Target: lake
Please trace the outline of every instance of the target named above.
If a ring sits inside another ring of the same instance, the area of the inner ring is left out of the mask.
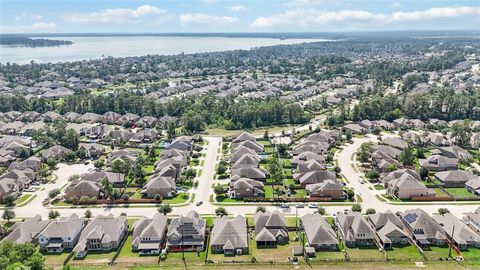
[[[73,45],[54,47],[20,47],[0,46],[0,63],[4,63],[8,62],[22,64],[26,64],[33,60],[38,63],[53,62],[61,62],[81,60],[96,59],[109,56],[117,57],[138,56],[150,54],[171,55],[186,53],[196,53],[243,49],[250,49],[256,47],[266,46],[295,44],[307,42],[329,41],[325,39],[287,39],[265,38],[240,38],[218,37],[187,37],[165,36],[102,36],[80,37],[44,37],[48,39],[69,40],[74,42]]]

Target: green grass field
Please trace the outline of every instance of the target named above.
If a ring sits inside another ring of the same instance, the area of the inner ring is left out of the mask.
[[[435,259],[444,258],[448,258],[449,251],[449,247],[447,246],[431,246],[428,248],[423,249],[425,254],[428,259]],[[454,254],[453,250],[452,253]]]
[[[387,254],[387,258],[393,260],[403,260],[407,259],[414,260],[422,260],[423,258],[419,252],[416,248],[416,247],[409,244],[400,246],[395,246],[391,249],[386,250]]]
[[[458,197],[475,197],[475,195],[471,193],[465,188],[445,188],[446,191],[453,196]]]

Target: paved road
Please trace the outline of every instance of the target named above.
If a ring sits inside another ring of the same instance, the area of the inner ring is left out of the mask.
[[[47,216],[49,210],[43,206],[43,201],[48,197],[48,193],[52,190],[57,188],[60,189],[65,186],[68,182],[69,177],[76,174],[80,175],[88,172],[89,170],[94,168],[92,164],[85,165],[83,164],[75,164],[71,165],[63,164],[59,164],[57,169],[55,173],[59,178],[53,183],[48,183],[39,187],[43,190],[39,190],[34,193],[36,196],[34,199],[24,206],[15,208],[16,215],[20,217],[26,217],[33,216],[39,214],[43,216]]]
[[[376,140],[375,135],[363,138],[353,138],[353,142],[347,145],[336,155],[342,172],[349,181],[349,185],[355,188],[356,192],[361,195],[363,200],[362,205],[363,209],[374,208],[378,211],[384,211],[389,209],[395,212],[419,207],[430,213],[435,213],[441,207],[446,207],[455,215],[460,216],[464,213],[471,212],[480,206],[480,204],[470,205],[463,205],[452,202],[440,203],[436,202],[395,204],[380,201],[374,196],[378,191],[368,189],[369,183],[361,184],[361,177],[353,167],[351,158],[363,142]],[[199,187],[194,191],[195,199],[193,203],[183,206],[174,207],[172,215],[183,215],[191,210],[195,210],[201,214],[214,214],[216,206],[210,203],[210,195],[214,193],[211,188],[215,171],[215,166],[221,141],[221,137],[205,137],[209,142],[207,149],[202,175],[199,178]],[[68,178],[74,174],[81,174],[87,172],[91,165],[75,164],[77,165],[59,165],[59,169],[56,173],[59,177],[55,184],[48,184],[44,186],[45,190],[37,192],[37,197],[31,202],[25,206],[14,208],[18,217],[29,217],[39,214],[44,217],[47,217],[50,210],[42,205],[42,201],[48,196],[48,192],[54,188],[59,188],[68,182]],[[146,207],[146,204],[141,207],[89,207],[94,215],[105,215],[110,214],[119,215],[124,212],[129,216],[137,217],[140,216],[151,216],[157,211],[155,207]],[[230,214],[240,215],[253,214],[258,206],[254,204],[245,204],[243,205],[234,205],[224,206]],[[351,207],[347,205],[332,205],[327,203],[322,205],[330,215]],[[74,213],[82,216],[87,208],[82,208],[66,208],[58,209],[62,216],[67,216]],[[302,208],[297,210],[300,216],[305,214],[314,212],[316,209]],[[295,208],[283,210],[286,214],[295,215]],[[267,210],[272,211],[279,208],[273,206],[267,206]],[[197,201],[203,201],[202,206],[196,206]]]
[[[366,183],[362,184],[361,177],[353,167],[352,156],[358,150],[362,143],[370,141],[375,143],[377,140],[376,136],[371,135],[363,138],[353,138],[353,142],[342,149],[336,157],[342,172],[349,182],[347,185],[354,187],[357,194],[360,194],[363,200],[361,204],[363,209],[372,208],[381,211],[391,210],[395,212],[415,208],[420,208],[429,213],[436,213],[439,208],[447,208],[454,214],[460,216],[465,213],[475,211],[480,205],[480,204],[474,204],[462,205],[462,203],[448,202],[425,202],[417,203],[413,202],[409,203],[394,204],[380,201],[375,195],[379,193],[378,191],[369,189],[368,187],[374,184]],[[396,136],[389,134],[383,134],[382,137],[391,136]]]

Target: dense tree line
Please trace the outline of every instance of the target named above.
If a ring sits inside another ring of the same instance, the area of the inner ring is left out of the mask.
[[[352,59],[363,59],[366,63],[365,68],[359,71],[366,78],[372,69],[378,73],[397,75],[405,73],[402,66],[414,60],[425,58],[424,54],[433,48],[437,51],[448,50],[455,51],[439,57],[429,58],[416,64],[418,70],[436,70],[450,67],[462,59],[462,55],[470,53],[478,53],[478,39],[472,38],[458,38],[454,39],[444,38],[427,38],[423,39],[387,37],[375,38],[361,38],[357,37],[329,42],[318,42],[290,45],[283,45],[263,47],[247,50],[174,55],[174,56],[151,55],[135,57],[118,58],[110,57],[98,60],[76,61],[58,64],[46,63],[41,64],[33,62],[26,65],[21,65],[8,63],[0,65],[0,73],[4,74],[6,80],[15,86],[19,73],[23,78],[36,80],[46,74],[41,72],[47,70],[61,74],[64,78],[75,77],[86,79],[98,78],[106,80],[120,74],[135,74],[139,72],[150,72],[160,73],[171,70],[185,73],[185,76],[190,76],[194,70],[198,69],[202,70],[202,75],[233,73],[245,70],[262,70],[274,73],[287,72],[302,75],[307,75],[320,79],[327,78],[355,70],[357,66],[351,64]],[[383,56],[398,56],[394,59],[370,61],[373,57],[379,59]],[[374,75],[382,80],[382,74]],[[378,65],[374,64],[379,61],[384,62]]]
[[[0,45],[15,46],[38,47],[54,46],[69,45],[73,44],[73,42],[72,41],[64,40],[59,40],[39,38],[35,39],[30,38],[25,36],[13,35],[0,35]]]
[[[353,109],[351,115],[352,120],[356,121],[364,119],[376,120],[383,119],[390,121],[396,118],[403,116],[410,118],[417,118],[423,120],[427,120],[431,118],[435,118],[450,121],[450,120],[463,119],[480,120],[480,94],[476,91],[469,90],[457,93],[450,87],[435,87],[430,89],[428,93],[424,94],[414,94],[399,98],[392,94],[383,96],[377,95],[367,98],[362,99]]]
[[[230,129],[239,129],[282,124],[298,124],[308,122],[312,116],[299,105],[274,98],[263,100],[252,100],[228,98],[219,100],[210,95],[198,97],[174,98],[165,103],[156,103],[153,99],[127,92],[118,92],[117,94],[103,95],[78,94],[67,97],[60,101],[54,101],[41,98],[26,99],[22,96],[14,95],[0,95],[0,112],[17,111],[36,111],[42,113],[48,111],[56,111],[62,114],[69,112],[85,113],[90,112],[101,114],[112,111],[122,114],[133,113],[143,116],[147,115],[157,117],[168,115],[181,118],[186,130],[193,132],[204,130],[207,125],[213,125]]]

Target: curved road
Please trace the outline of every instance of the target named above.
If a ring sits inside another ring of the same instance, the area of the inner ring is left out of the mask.
[[[362,209],[373,208],[379,211],[391,210],[395,212],[418,207],[430,213],[437,212],[439,207],[448,207],[452,213],[460,216],[464,213],[474,211],[480,204],[472,205],[465,205],[450,203],[416,203],[393,204],[381,201],[374,195],[380,191],[369,190],[370,183],[361,184],[361,177],[354,168],[351,159],[362,143],[369,141],[376,141],[376,136],[369,136],[362,138],[353,138],[352,143],[345,146],[336,156],[343,174],[349,181],[348,185],[354,188],[357,194],[362,195]],[[172,215],[183,215],[191,210],[195,210],[201,214],[214,214],[216,206],[210,202],[210,197],[213,193],[212,186],[215,173],[215,166],[217,162],[219,148],[221,147],[221,137],[203,137],[208,143],[202,174],[198,179],[199,185],[193,192],[195,196],[194,202],[173,208]],[[92,165],[75,164],[77,165],[60,165],[56,173],[59,177],[55,184],[49,184],[43,185],[44,189],[35,193],[38,196],[25,206],[15,208],[17,217],[30,217],[39,214],[44,217],[48,216],[49,208],[42,205],[43,200],[47,198],[49,190],[59,188],[68,183],[68,179],[71,175],[84,173],[91,169]],[[137,207],[131,205],[124,207],[120,206],[114,207],[105,206],[88,208],[95,215],[106,215],[111,214],[118,215],[125,213],[129,216],[151,216],[157,211],[156,207],[144,205]],[[229,214],[253,214],[258,206],[254,204],[245,204],[243,205],[223,205]],[[82,216],[88,207],[79,207],[77,208],[56,208],[64,217],[74,213]],[[351,207],[348,205],[321,203],[330,215]],[[303,208],[297,209],[299,215],[315,212],[315,209]],[[295,214],[295,208],[283,210],[286,214]],[[279,208],[273,206],[266,206],[267,210],[272,211]],[[195,206],[198,201],[204,202],[199,206]]]

